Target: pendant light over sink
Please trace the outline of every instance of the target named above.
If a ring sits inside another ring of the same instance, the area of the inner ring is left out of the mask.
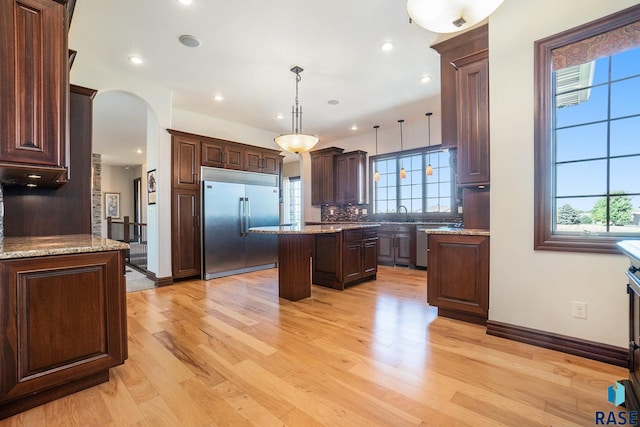
[[[401,153],[403,150],[403,140],[402,129],[402,125],[404,121],[405,120],[401,119],[397,121],[400,125],[400,131],[401,149]],[[407,174],[403,166],[403,161],[401,156],[401,169],[399,173],[400,179],[405,179]]]
[[[300,74],[303,70],[300,66],[294,66],[290,71],[296,74],[296,85],[295,106],[292,107],[292,132],[289,134],[284,134],[275,138],[275,142],[284,150],[293,153],[299,153],[308,151],[316,145],[319,139],[317,136],[302,133],[302,108],[299,104],[298,91],[298,86],[301,79]]]
[[[434,114],[430,112],[425,114],[428,118],[428,147],[430,148],[431,144],[431,115]],[[430,162],[430,150],[428,152],[428,160],[429,158],[428,164],[426,168],[426,175],[428,176],[432,176],[433,174],[433,168]]]

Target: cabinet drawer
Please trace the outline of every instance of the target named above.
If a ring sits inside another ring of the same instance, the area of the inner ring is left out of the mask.
[[[346,241],[352,242],[350,241],[357,241],[362,240],[362,229],[354,229],[352,230],[345,230],[343,233],[343,239],[346,243]]]
[[[362,237],[363,239],[376,238],[378,234],[378,232],[377,228],[365,228],[367,229],[362,229]]]

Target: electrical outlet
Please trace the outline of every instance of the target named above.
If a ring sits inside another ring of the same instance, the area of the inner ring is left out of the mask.
[[[585,302],[573,301],[572,308],[572,316],[575,318],[583,319],[587,319],[587,305]]]

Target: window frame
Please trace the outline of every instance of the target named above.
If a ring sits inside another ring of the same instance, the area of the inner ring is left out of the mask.
[[[449,151],[452,156],[451,149],[447,149],[438,144],[414,149],[400,151],[381,154],[369,157],[369,188],[371,212],[370,218],[380,220],[404,219],[408,216],[413,220],[454,221],[458,220],[460,216],[457,212],[461,202],[458,197],[457,172],[453,166],[451,169],[451,212],[409,212],[408,214],[396,212],[397,213],[377,213],[373,212],[374,206],[375,189],[374,172],[374,162],[378,160],[394,159],[399,162],[399,158],[419,154],[424,157],[428,152],[445,151]],[[423,181],[422,195],[424,204],[425,192],[425,181]]]
[[[576,236],[553,234],[553,218],[552,161],[553,157],[552,130],[553,83],[552,58],[553,50],[640,21],[640,4],[620,11],[597,20],[534,42],[534,91],[535,95],[534,126],[534,250],[572,251],[570,252],[621,253],[615,244],[622,240],[634,239],[634,236]]]

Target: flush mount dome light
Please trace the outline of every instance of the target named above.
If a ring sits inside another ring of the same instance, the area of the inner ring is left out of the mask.
[[[201,44],[200,40],[194,36],[190,35],[181,35],[179,38],[180,43],[181,43],[185,46],[193,48],[199,47]]]
[[[497,9],[503,2],[502,0],[408,0],[407,5],[407,11],[412,21],[414,21],[422,27],[430,31],[438,33],[450,33],[464,30],[474,25],[487,17]]]

